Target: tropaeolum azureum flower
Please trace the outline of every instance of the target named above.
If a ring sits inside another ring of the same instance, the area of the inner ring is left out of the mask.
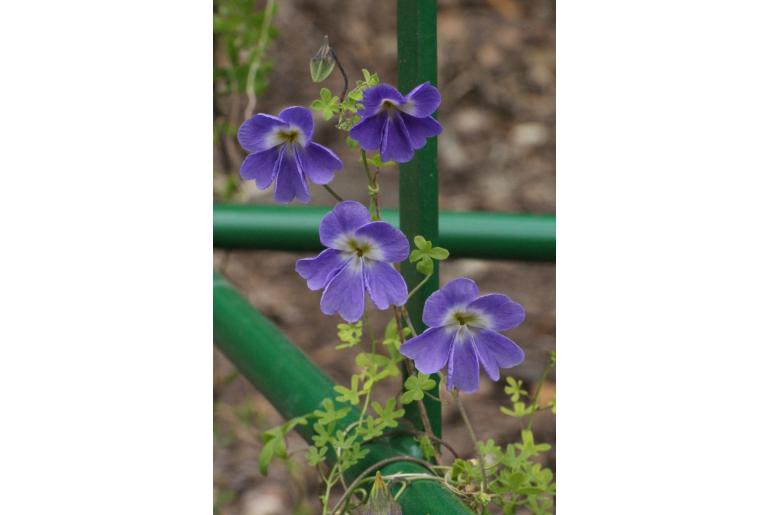
[[[512,367],[521,363],[524,358],[524,352],[516,343],[498,332],[516,327],[521,324],[525,316],[523,307],[503,294],[492,294],[480,296],[476,282],[467,278],[460,278],[450,282],[426,300],[423,313],[423,321],[430,329],[404,343],[399,349],[402,354],[414,360],[417,369],[424,373],[435,373],[448,364],[447,387],[474,393],[479,387],[479,362],[490,378],[496,381],[500,376],[499,369]]]
[[[267,189],[275,180],[276,184],[274,197],[277,202],[288,203],[295,198],[306,204],[310,198],[307,185],[307,179],[317,184],[327,184],[333,179],[335,171],[343,168],[342,161],[329,149],[312,141],[314,124],[311,112],[307,108],[296,106],[283,109],[277,117],[260,113],[245,121],[238,130],[238,140],[242,147],[250,153],[241,165],[240,174],[243,179],[255,181],[258,189]]]
[[[392,305],[402,306],[407,300],[407,289],[404,279],[392,264],[403,261],[409,254],[409,244],[403,233],[386,222],[370,220],[370,214],[367,208],[355,201],[339,202],[321,221],[319,231],[321,243],[328,248],[314,258],[299,259],[296,264],[296,270],[307,282],[308,287],[312,290],[324,289],[321,299],[321,311],[328,315],[337,313],[348,322],[354,322],[362,318],[365,304],[364,290],[368,291],[370,298],[381,311]]]
[[[362,119],[350,129],[349,136],[360,144],[361,148],[367,151],[379,150],[382,162],[393,161],[404,163],[411,160],[416,150],[421,148],[426,144],[427,138],[441,134],[442,126],[430,116],[437,108],[441,100],[440,94],[435,87],[426,82],[416,87],[404,97],[396,88],[386,84],[381,84],[365,90],[362,102],[363,106],[358,112]]]

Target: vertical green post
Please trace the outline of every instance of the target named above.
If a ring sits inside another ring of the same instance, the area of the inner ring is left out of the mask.
[[[404,94],[416,86],[427,81],[437,86],[436,0],[397,0],[398,71],[398,88]],[[434,242],[438,241],[438,191],[437,138],[430,138],[425,147],[417,152],[413,160],[400,166],[400,191],[399,195],[400,227],[412,244],[415,235],[419,234]],[[422,306],[429,295],[438,289],[439,284],[438,265],[437,261],[433,276],[410,300],[408,307],[410,316],[418,331],[424,330],[422,319]],[[441,404],[426,396],[424,400],[432,430],[437,436],[441,437]],[[401,269],[410,290],[423,279],[412,263],[403,262]],[[406,406],[407,412],[406,416],[418,426],[422,427],[417,407],[413,403]],[[438,385],[433,393],[438,397]]]

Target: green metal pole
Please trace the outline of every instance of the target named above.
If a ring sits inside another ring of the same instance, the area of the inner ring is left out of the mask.
[[[479,212],[444,212],[439,212],[439,237],[436,243],[450,250],[452,258],[465,257],[489,259],[504,259],[539,262],[553,262],[555,258],[555,217],[551,215],[538,215],[511,213]],[[330,211],[329,207],[231,204],[215,204],[213,216],[213,242],[215,247],[233,249],[256,249],[316,252],[322,250],[318,235],[318,229],[321,218]],[[382,210],[383,219],[394,225],[399,225],[399,212],[395,210]]]
[[[427,80],[437,86],[437,67],[436,0],[398,0],[397,11],[398,87],[403,94]],[[438,205],[437,138],[430,138],[424,148],[417,152],[411,162],[400,165],[399,188],[400,227],[411,243],[417,234],[435,243],[439,237]],[[423,331],[422,308],[427,297],[439,288],[439,268],[436,262],[433,276],[410,300],[407,306],[411,318],[418,331]],[[424,401],[431,427],[436,436],[441,436],[441,402],[426,396]],[[405,261],[400,267],[410,291],[424,278],[412,263]],[[406,416],[419,427],[423,426],[416,405],[412,403],[406,406],[407,412]],[[434,397],[438,397],[438,375],[434,374],[437,386],[432,392]]]
[[[217,346],[249,381],[267,398],[284,418],[289,419],[320,409],[322,400],[336,397],[332,381],[321,371],[268,320],[257,311],[221,275],[213,273],[213,318],[214,340]],[[422,514],[426,513],[468,515],[471,511],[448,491],[433,481],[419,481],[411,484],[399,500],[405,514]],[[371,465],[384,459],[404,454],[422,458],[418,445],[411,437],[381,439],[367,445],[370,454],[345,474],[349,480]],[[422,466],[408,462],[398,462],[382,467],[382,474],[402,472],[426,472]],[[343,427],[358,420],[359,412],[354,409],[340,423]],[[297,426],[298,431],[307,442],[311,443],[312,429],[307,426]]]

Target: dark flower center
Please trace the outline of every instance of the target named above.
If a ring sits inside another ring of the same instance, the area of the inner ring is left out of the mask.
[[[363,257],[371,250],[371,246],[367,243],[362,242],[358,242],[354,240],[350,240],[348,243],[351,252],[355,253],[359,257]]]
[[[398,106],[395,102],[386,99],[382,101],[381,107],[381,111],[386,111],[384,112],[392,113],[398,111]]]
[[[296,129],[291,129],[289,130],[283,130],[278,133],[278,137],[285,142],[291,144],[299,139],[299,131]]]
[[[471,324],[478,321],[479,318],[476,314],[468,312],[455,312],[453,316],[454,320],[461,326]]]

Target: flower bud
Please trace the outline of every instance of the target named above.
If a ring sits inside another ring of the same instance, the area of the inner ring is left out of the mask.
[[[400,506],[393,498],[387,486],[382,479],[378,470],[367,502],[364,506],[359,515],[402,515],[402,511]]]
[[[319,83],[324,80],[331,74],[335,67],[335,61],[332,50],[329,44],[328,36],[324,36],[323,43],[315,55],[310,61],[310,71],[312,82]]]

